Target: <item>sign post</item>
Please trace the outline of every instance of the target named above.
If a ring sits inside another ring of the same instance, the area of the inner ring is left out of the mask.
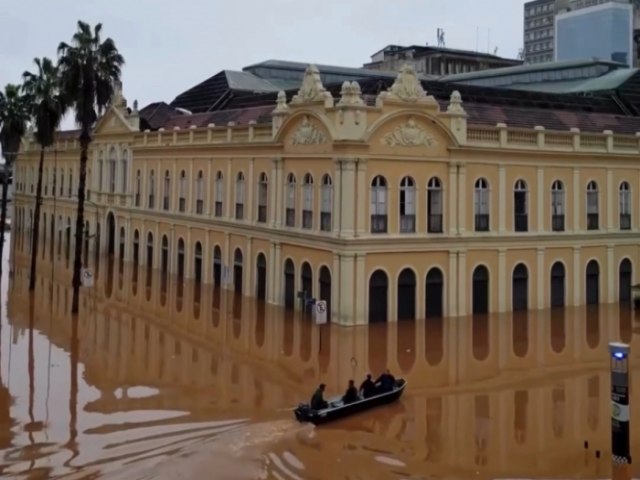
[[[609,346],[611,381],[611,404],[612,408],[611,425],[612,456],[613,480],[627,480],[631,478],[630,432],[629,397],[629,372],[628,363],[630,348],[628,344],[611,342]]]
[[[315,314],[315,323],[319,325],[323,325],[327,323],[327,304],[325,300],[320,300],[315,303],[314,316]]]

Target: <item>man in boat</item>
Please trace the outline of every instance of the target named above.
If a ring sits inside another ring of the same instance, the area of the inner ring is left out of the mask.
[[[392,391],[396,385],[396,381],[394,377],[388,368],[375,382],[377,387],[378,393],[384,393]]]
[[[326,386],[323,382],[314,393],[311,399],[310,403],[310,407],[314,410],[320,410],[328,408],[328,403],[324,399],[323,394]]]
[[[347,389],[345,394],[342,399],[344,404],[349,404],[355,402],[359,400],[358,393],[353,380],[349,380],[348,388]]]
[[[368,373],[366,379],[362,383],[360,387],[360,392],[363,398],[368,398],[375,395],[376,391],[375,383],[372,380],[372,375]]]

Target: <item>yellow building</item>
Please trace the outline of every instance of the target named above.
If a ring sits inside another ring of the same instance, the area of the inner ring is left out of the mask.
[[[640,119],[574,110],[506,108],[468,101],[454,89],[445,102],[427,93],[411,67],[404,67],[395,79],[376,89],[368,79],[367,91],[354,81],[326,89],[316,67],[309,67],[296,95],[279,94],[265,105],[258,102],[260,95],[247,95],[246,106],[217,112],[168,111],[165,103],[129,109],[119,90],[112,105],[95,127],[88,170],[87,265],[96,252],[109,252],[124,261],[174,274],[179,285],[188,278],[299,310],[299,296],[327,300],[333,322],[346,325],[434,316],[456,317],[470,314],[626,301],[637,278],[640,174]],[[41,246],[71,253],[79,152],[76,132],[64,132],[46,159]],[[30,138],[15,168],[17,230],[30,228],[39,148]],[[560,119],[578,128],[559,130]]]

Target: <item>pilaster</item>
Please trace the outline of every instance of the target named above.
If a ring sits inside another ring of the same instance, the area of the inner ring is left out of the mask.
[[[331,286],[332,290],[331,292],[332,306],[331,319],[333,323],[339,323],[340,319],[342,290],[341,287],[340,261],[338,253],[333,253],[332,272],[332,282]]]
[[[537,308],[539,310],[545,308],[544,301],[544,292],[545,278],[547,278],[544,271],[545,249],[544,247],[537,247],[537,284],[536,288]]]
[[[498,252],[498,312],[502,313],[508,311],[506,298],[507,286],[506,256],[506,249],[500,248]]]
[[[457,172],[458,168],[456,165],[450,164],[449,169],[449,176],[448,185],[449,197],[447,202],[449,235],[453,236],[459,233],[459,225],[457,212],[458,206],[458,200],[457,196],[458,188],[458,177]],[[428,190],[427,193],[427,198],[424,204],[428,206]],[[428,215],[428,209],[427,207],[425,214]]]
[[[365,273],[365,266],[366,254],[362,253],[357,253],[355,259],[355,273],[356,279],[354,289],[355,287],[355,315],[354,324],[367,323],[365,318],[366,306],[365,302],[366,302],[368,282],[366,282]]]
[[[353,237],[355,232],[355,219],[356,197],[357,182],[356,181],[356,163],[354,159],[342,159],[341,198],[342,200],[340,205],[341,215],[341,224],[340,237]]]
[[[283,192],[282,188],[283,184],[283,160],[278,157],[272,159],[271,177],[270,181],[268,209],[269,209],[269,217],[272,227],[278,229],[282,227],[283,203]]]
[[[537,170],[537,231],[542,234],[545,230],[545,218],[544,209],[545,193],[544,174],[544,170],[542,167],[538,167]]]
[[[357,170],[356,175],[357,187],[356,196],[354,205],[356,218],[356,236],[362,236],[366,234],[366,229],[367,225],[365,204],[368,198],[366,184],[367,186],[367,160],[361,158],[357,160]]]
[[[447,287],[448,299],[448,311],[444,312],[446,316],[453,317],[461,315],[458,309],[457,301],[459,293],[456,281],[457,279],[457,250],[449,250],[449,265],[447,277],[448,283]]]
[[[468,293],[471,289],[471,283],[467,273],[466,250],[460,250],[458,253],[458,283],[457,287],[458,295],[458,314],[461,316],[465,316],[469,314],[469,310],[467,304]]]
[[[457,201],[459,211],[458,226],[459,224],[458,233],[462,235],[466,234],[467,219],[467,190],[466,169],[466,165],[462,164],[458,168],[458,191],[459,193]],[[460,305],[458,305],[459,309],[459,314],[463,314]]]
[[[573,228],[574,232],[580,231],[581,218],[580,211],[581,199],[586,198],[579,194],[582,190],[580,187],[580,170],[577,168],[573,168],[573,193],[572,197],[573,209]]]
[[[255,263],[253,257],[252,249],[253,245],[253,239],[249,235],[246,239],[246,246],[243,259],[244,260],[243,271],[243,292],[244,296],[249,297],[255,297],[255,292],[252,287],[255,267]]]
[[[582,300],[581,291],[582,293],[582,286],[584,283],[583,277],[581,274],[581,251],[580,247],[574,246],[573,249],[573,285],[574,289],[573,296],[573,305],[576,306],[580,305]]]
[[[233,216],[234,210],[234,206],[232,206],[233,197],[232,196],[232,192],[234,184],[234,180],[232,177],[232,162],[230,157],[226,162],[226,172],[223,180],[225,199],[224,197],[223,214],[224,218],[230,220]]]
[[[232,263],[230,259],[230,234],[225,232],[224,237],[224,242],[222,250],[222,257],[221,261],[222,265],[221,280],[222,285],[222,289],[227,290],[232,283],[232,277],[233,267]]]
[[[606,201],[607,223],[607,230],[611,232],[614,230],[614,201],[613,170],[607,168],[606,175],[606,189],[604,197]]]
[[[332,201],[333,210],[332,214],[333,218],[333,234],[337,236],[340,232],[342,221],[341,210],[342,200],[342,164],[340,159],[334,159],[334,169],[333,202]]]
[[[612,303],[616,302],[616,287],[618,283],[616,280],[616,268],[614,256],[614,244],[608,244],[607,247],[607,303]]]
[[[271,241],[269,245],[269,252],[267,262],[267,274],[266,297],[268,304],[276,304],[275,289],[275,280],[277,268],[275,261],[276,253],[275,254],[276,246],[276,242]]]
[[[353,292],[355,275],[355,254],[351,253],[339,253],[340,269],[340,289],[343,293],[341,296],[339,316],[339,323],[342,325],[354,325],[354,309],[355,305],[354,298]],[[355,319],[356,321],[361,319]]]
[[[254,193],[258,191],[258,187],[256,182],[254,180],[254,171],[255,159],[251,158],[249,162],[248,172],[245,184],[245,194],[246,196],[245,201],[246,209],[245,216],[245,220],[253,224],[257,223],[256,222],[256,218],[254,215],[254,197],[255,199]]]
[[[504,234],[506,230],[506,211],[507,199],[506,176],[506,169],[504,165],[500,165],[498,168],[499,183],[498,188],[498,198],[499,220],[499,233]]]

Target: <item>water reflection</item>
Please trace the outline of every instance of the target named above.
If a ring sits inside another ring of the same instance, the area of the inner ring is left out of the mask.
[[[4,475],[46,471],[45,477],[81,470],[141,479],[132,471],[149,467],[164,458],[207,441],[225,453],[225,442],[216,443],[219,436],[241,427],[255,437],[259,425],[277,425],[283,436],[268,439],[251,453],[274,478],[409,478],[427,474],[437,477],[595,477],[593,462],[584,463],[582,443],[586,440],[603,452],[600,472],[606,471],[609,419],[607,341],[623,339],[630,342],[635,356],[637,339],[633,332],[635,313],[627,308],[595,307],[451,319],[430,318],[423,322],[380,323],[351,329],[313,325],[309,315],[297,310],[284,310],[201,282],[197,262],[191,279],[184,273],[151,272],[145,267],[104,260],[94,288],[83,291],[80,316],[74,323],[69,315],[71,273],[63,260],[41,264],[36,296],[27,294],[28,257],[18,254],[8,297],[8,315],[2,318],[0,345],[0,470]],[[286,410],[306,398],[318,383],[325,382],[330,392],[343,392],[349,379],[360,380],[368,371],[376,375],[387,367],[408,379],[410,387],[401,402],[370,414],[355,416],[325,428],[300,430]],[[634,431],[633,446],[640,445],[640,432]],[[639,376],[632,375],[632,388],[636,391]]]

